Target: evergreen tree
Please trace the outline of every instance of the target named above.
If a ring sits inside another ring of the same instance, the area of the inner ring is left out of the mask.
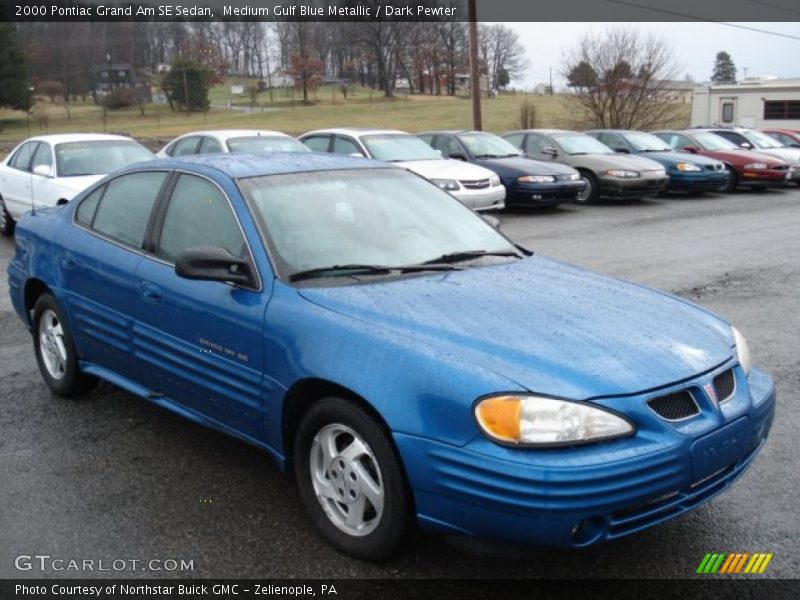
[[[730,83],[735,83],[737,70],[735,65],[730,55],[726,51],[721,51],[716,54],[711,81],[719,84]]]
[[[25,58],[17,40],[15,27],[12,23],[0,22],[0,106],[27,111],[32,107],[32,97],[29,87]]]

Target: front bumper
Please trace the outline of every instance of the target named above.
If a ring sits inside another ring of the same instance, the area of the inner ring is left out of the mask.
[[[577,195],[585,189],[586,185],[583,180],[545,184],[517,183],[507,187],[506,206],[551,206],[574,201]]]
[[[637,423],[638,431],[633,437],[597,444],[560,449],[542,450],[509,449],[493,444],[480,435],[461,448],[401,434],[394,434],[414,492],[419,522],[428,529],[526,544],[568,547],[585,546],[637,532],[690,511],[729,487],[752,463],[766,439],[774,417],[775,389],[770,377],[754,368],[747,380],[739,367],[735,367],[737,390],[731,399],[715,410],[710,400],[702,401],[702,412],[698,416],[676,424],[657,418],[643,402],[654,394],[602,400],[596,403],[619,409]],[[732,365],[726,364],[681,387],[701,386]]]
[[[643,177],[631,179],[601,176],[598,182],[599,190],[599,197],[609,199],[635,199],[656,196],[665,190],[669,181],[669,177],[665,175],[658,177]]]
[[[793,175],[792,171],[788,170],[767,169],[765,170],[741,170],[738,175],[739,179],[738,183],[742,186],[757,187],[783,187],[790,181]]]
[[[467,206],[477,211],[500,209],[504,208],[504,201],[506,197],[506,190],[502,184],[481,190],[476,190],[462,189],[457,191],[449,192]]]
[[[707,173],[688,174],[681,172],[677,173],[669,172],[670,179],[667,188],[668,191],[683,191],[692,192],[719,191],[724,190],[728,183],[728,175],[727,171],[717,171],[719,172]]]

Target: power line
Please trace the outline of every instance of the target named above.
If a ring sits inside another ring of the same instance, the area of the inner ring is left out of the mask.
[[[620,0],[607,0],[608,2],[660,13],[696,21],[712,23],[725,26],[764,34],[800,41],[800,36],[796,36],[733,23],[728,23],[675,11],[668,10]]]
[[[775,4],[774,4],[760,0],[745,0],[751,3],[768,7],[783,11],[794,14],[800,15],[800,11]]]

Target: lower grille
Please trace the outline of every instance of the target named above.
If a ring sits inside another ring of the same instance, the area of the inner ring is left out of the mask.
[[[458,182],[465,188],[468,189],[484,189],[490,187],[490,179],[483,179],[481,180],[466,180]]]
[[[676,421],[688,418],[699,413],[699,408],[690,392],[685,390],[650,399],[647,403],[651,409],[664,419],[672,421]]]
[[[719,404],[727,400],[734,394],[735,388],[735,379],[733,369],[728,369],[728,370],[716,376],[713,381],[713,385]]]

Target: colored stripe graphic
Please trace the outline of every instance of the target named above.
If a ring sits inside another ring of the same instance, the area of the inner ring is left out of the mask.
[[[706,553],[695,573],[702,574],[760,574],[765,572],[767,566],[774,556],[774,553],[756,553],[752,554],[746,552],[742,553]]]

